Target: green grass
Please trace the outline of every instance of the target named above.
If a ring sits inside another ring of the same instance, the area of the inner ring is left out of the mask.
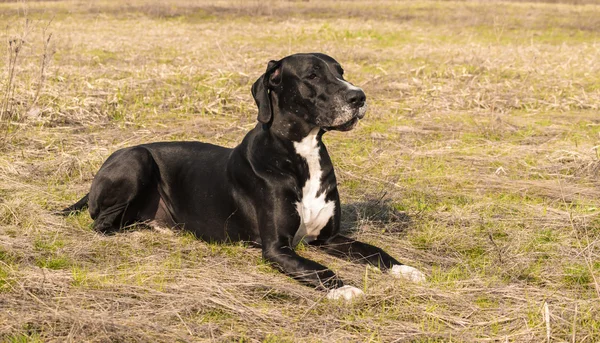
[[[40,336],[39,334],[13,334],[15,335],[10,335],[3,338],[5,343],[39,343],[43,342],[43,340]]]
[[[26,18],[30,19],[25,48],[20,53],[9,106],[11,119],[0,120],[0,291],[9,311],[0,311],[0,342],[78,341],[140,341],[389,342],[539,342],[548,340],[542,311],[545,301],[551,314],[551,341],[597,342],[600,338],[600,245],[600,160],[599,81],[600,7],[592,1],[533,2],[427,1],[414,2],[362,1],[284,1],[265,4],[224,0],[214,3],[173,0],[159,4],[137,1],[127,4],[109,1],[0,2],[0,19],[9,28],[0,33],[1,43],[22,35]],[[365,89],[370,109],[355,131],[327,133],[324,139],[335,165],[342,202],[342,228],[353,237],[381,247],[400,260],[423,270],[430,276],[426,285],[417,285],[325,255],[313,247],[300,245],[299,254],[333,268],[346,282],[365,290],[367,297],[351,304],[327,301],[322,294],[281,275],[262,259],[261,251],[246,244],[201,242],[189,233],[135,227],[108,237],[93,232],[88,212],[61,218],[50,213],[80,199],[87,191],[98,168],[110,153],[125,146],[155,141],[198,140],[232,147],[256,124],[256,108],[249,90],[271,59],[305,51],[323,51],[342,63],[348,80]],[[40,77],[43,28],[54,17],[46,33],[51,33],[45,81],[36,104],[32,103]],[[9,50],[5,44],[0,51],[0,94],[4,94],[7,81]]]
[[[11,287],[11,279],[10,279],[12,272],[11,274],[11,269],[9,265],[1,264],[0,267],[0,293],[2,293],[6,291],[9,291]]]

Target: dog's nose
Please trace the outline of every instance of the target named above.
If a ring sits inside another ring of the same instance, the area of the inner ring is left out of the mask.
[[[366,100],[366,96],[364,92],[360,89],[353,89],[348,91],[346,95],[346,99],[348,103],[352,106],[356,108],[360,108],[364,105]]]

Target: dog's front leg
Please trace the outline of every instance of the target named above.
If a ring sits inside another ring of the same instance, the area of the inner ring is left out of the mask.
[[[314,261],[310,260],[298,255],[291,247],[278,244],[273,244],[267,245],[263,244],[263,258],[271,263],[275,267],[282,272],[300,282],[314,287],[320,289],[331,289],[338,288],[343,286],[343,282],[339,279],[335,273],[326,267]]]
[[[394,276],[408,279],[415,282],[424,282],[426,278],[425,274],[413,267],[407,266],[399,262],[380,248],[338,234],[326,240],[317,240],[310,243],[317,246],[326,252],[337,257],[348,259],[354,262],[367,263],[385,271],[387,270]]]
[[[342,282],[333,271],[318,263],[300,256],[289,246],[273,245],[267,246],[263,245],[263,258],[271,263],[282,272],[301,282],[315,287],[322,290],[329,290],[326,298],[335,300],[340,299],[350,300],[363,295],[363,291],[355,287],[347,285],[345,287]]]

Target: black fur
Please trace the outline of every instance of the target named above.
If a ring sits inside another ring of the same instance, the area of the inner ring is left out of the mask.
[[[291,55],[279,61],[270,61],[266,71],[251,88],[258,108],[258,125],[247,134],[239,145],[232,149],[199,142],[165,142],[145,144],[118,150],[107,159],[94,179],[89,193],[75,204],[63,210],[64,214],[83,209],[87,203],[96,230],[106,233],[113,232],[133,223],[152,221],[169,226],[179,226],[200,238],[213,241],[249,241],[261,246],[264,258],[280,270],[301,282],[325,289],[339,287],[344,284],[332,271],[320,264],[297,255],[293,248],[294,237],[300,225],[300,218],[295,205],[303,197],[302,188],[309,177],[307,161],[295,151],[293,142],[298,142],[318,127],[318,145],[320,149],[321,179],[321,192],[326,192],[326,200],[335,202],[335,213],[312,243],[330,254],[372,264],[384,269],[401,264],[379,248],[339,235],[340,211],[339,196],[333,167],[327,151],[321,140],[322,134],[328,130],[350,130],[364,114],[365,97],[363,92],[343,81],[343,71],[338,62],[326,55],[315,53]],[[341,105],[346,106],[346,112],[340,110]],[[349,114],[347,121],[338,122]]]

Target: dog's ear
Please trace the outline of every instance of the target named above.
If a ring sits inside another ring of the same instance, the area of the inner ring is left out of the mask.
[[[273,61],[273,60],[268,63],[267,71],[252,85],[252,94],[257,105],[258,109],[258,121],[264,124],[268,124],[271,121],[272,113],[269,91],[281,84],[282,75],[281,66],[281,61]]]

